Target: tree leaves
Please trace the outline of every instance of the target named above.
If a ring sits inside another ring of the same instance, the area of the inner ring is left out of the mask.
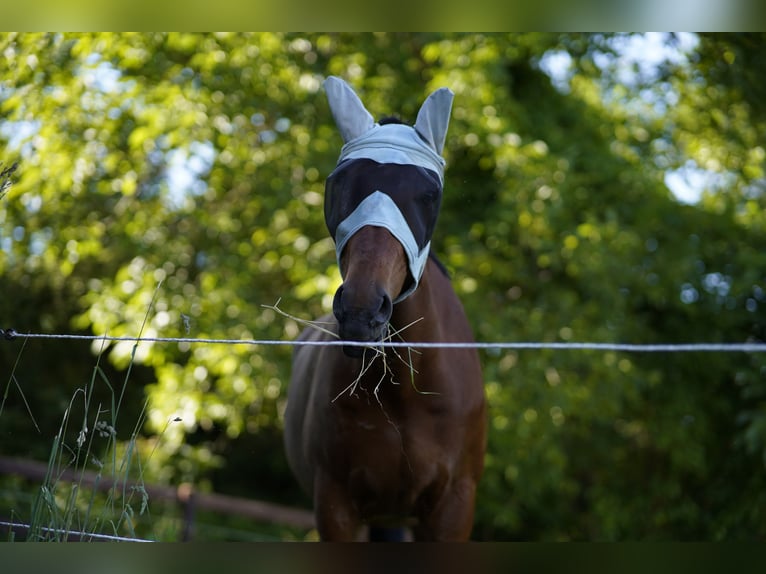
[[[339,278],[322,214],[323,181],[335,165],[341,143],[320,88],[324,75],[339,73],[355,85],[376,117],[397,113],[410,122],[425,94],[445,84],[457,94],[445,151],[448,162],[444,201],[433,245],[449,269],[480,340],[663,342],[764,340],[764,122],[760,78],[749,71],[763,49],[763,36],[701,36],[689,56],[672,58],[651,74],[625,81],[619,47],[633,42],[630,37],[574,34],[43,34],[5,35],[0,41],[6,72],[0,89],[1,137],[20,166],[0,208],[0,270],[3,276],[2,323],[22,329],[135,335],[156,292],[145,335],[293,339],[299,326],[261,306],[275,303],[294,315],[312,319],[329,310]],[[764,515],[750,503],[764,485],[760,477],[766,448],[763,361],[759,356],[703,355],[652,356],[574,352],[525,352],[482,356],[491,410],[488,466],[479,493],[476,534],[479,538],[580,539],[762,537]],[[135,358],[151,373],[127,391],[139,402],[148,397],[146,449],[159,445],[144,475],[164,480],[207,480],[244,489],[261,466],[286,469],[274,444],[268,462],[237,455],[227,467],[222,457],[254,437],[278,437],[290,364],[289,348],[140,344]],[[687,165],[721,175],[696,204],[681,205],[665,186],[667,173]],[[542,63],[553,53],[568,55],[566,75],[552,79]],[[108,353],[114,366],[125,368],[133,349],[115,344]],[[55,366],[36,368],[42,388],[53,387]],[[86,369],[81,355],[66,370],[72,382]],[[50,399],[26,391],[40,411],[54,410]],[[274,497],[289,500],[298,490],[275,486]],[[273,482],[292,485],[287,473]]]

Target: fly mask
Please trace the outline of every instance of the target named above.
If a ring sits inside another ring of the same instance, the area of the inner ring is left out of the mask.
[[[352,88],[340,78],[328,77],[324,84],[331,110],[344,142],[336,168],[326,181],[325,218],[328,229],[336,244],[336,255],[339,265],[344,248],[351,237],[364,226],[384,227],[400,242],[407,257],[409,276],[401,292],[393,301],[398,303],[415,291],[423,274],[441,201],[445,162],[442,155],[454,95],[448,88],[441,88],[432,93],[421,106],[414,126],[395,123],[377,124]]]

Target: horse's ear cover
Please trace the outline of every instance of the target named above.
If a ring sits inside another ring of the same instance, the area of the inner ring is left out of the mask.
[[[344,142],[350,141],[362,135],[371,129],[375,124],[373,117],[366,109],[357,95],[345,81],[335,76],[330,76],[325,80],[324,85],[331,111]]]
[[[447,88],[440,88],[427,97],[418,113],[414,128],[429,144],[438,154],[442,153],[446,137],[454,94]]]
[[[325,80],[324,85],[329,105],[337,126],[345,143],[361,136],[377,126],[374,119],[352,88],[342,79],[331,75]],[[443,152],[454,96],[453,92],[447,88],[440,88],[429,95],[422,105],[418,113],[414,128],[420,137],[439,155]]]

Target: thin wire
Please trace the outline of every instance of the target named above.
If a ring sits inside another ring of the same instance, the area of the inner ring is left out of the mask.
[[[694,352],[731,352],[762,353],[766,352],[766,343],[688,343],[666,344],[636,344],[585,342],[414,342],[392,341],[371,343],[367,342],[334,340],[327,341],[297,340],[287,341],[279,340],[233,339],[174,337],[148,337],[64,334],[28,333],[14,332],[15,337],[35,339],[62,339],[95,341],[206,344],[246,345],[257,346],[338,346],[404,348],[435,348],[464,349],[468,348],[492,350],[584,350],[657,353]]]
[[[95,541],[109,541],[132,542],[153,542],[150,540],[108,535],[54,528],[45,527],[41,527],[40,531],[47,533],[73,535],[81,537],[84,539]],[[22,529],[28,532],[31,530],[31,526],[26,524],[0,521],[0,527],[17,528]]]

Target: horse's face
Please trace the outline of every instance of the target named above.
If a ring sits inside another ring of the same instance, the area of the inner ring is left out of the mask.
[[[335,295],[333,309],[339,325],[341,339],[365,342],[379,341],[384,335],[395,304],[408,296],[417,288],[430,250],[430,241],[440,206],[445,161],[442,156],[453,96],[450,90],[442,88],[429,95],[419,110],[414,126],[395,123],[376,124],[353,89],[340,78],[330,77],[325,82],[329,105],[344,141],[337,167],[326,182],[325,215],[327,226],[336,243],[336,253],[344,282]],[[361,356],[361,347],[344,347],[346,355]]]
[[[325,218],[330,233],[336,240],[340,269],[344,282],[335,294],[333,310],[338,321],[341,339],[365,342],[380,341],[385,335],[394,304],[414,291],[422,273],[441,202],[442,188],[439,178],[434,172],[420,166],[382,163],[367,159],[351,159],[341,164],[326,181]],[[361,347],[347,347],[343,350],[350,356],[361,356]]]

